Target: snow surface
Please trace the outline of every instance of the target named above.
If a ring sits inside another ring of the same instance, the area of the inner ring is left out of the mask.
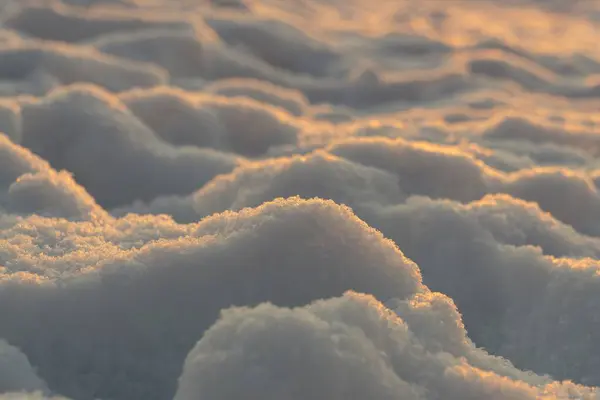
[[[212,0],[1,0],[0,9],[0,400],[361,400],[600,399],[600,267],[600,3],[588,0]]]

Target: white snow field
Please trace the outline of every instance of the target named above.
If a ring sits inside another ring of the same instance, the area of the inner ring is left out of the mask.
[[[600,399],[600,177],[600,2],[591,0],[0,0],[0,400],[501,400]]]

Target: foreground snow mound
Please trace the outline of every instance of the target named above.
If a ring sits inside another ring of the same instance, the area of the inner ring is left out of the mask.
[[[420,294],[407,301],[395,301],[397,315],[370,296],[348,292],[344,297],[320,301],[303,308],[288,309],[266,304],[253,308],[236,308],[225,311],[220,319],[205,335],[188,355],[175,400],[259,398],[264,399],[314,399],[318,400],[357,399],[478,399],[486,398],[509,399],[595,399],[598,394],[595,390],[567,383],[557,383],[541,377],[518,371],[503,359],[492,357],[477,349],[466,339],[459,315],[446,297],[436,294]]]
[[[25,220],[6,220],[2,235],[0,256],[5,266],[0,271],[0,335],[23,349],[53,390],[76,399],[106,398],[125,399],[137,398],[164,399],[171,395],[186,353],[217,317],[220,310],[233,305],[252,305],[267,301],[284,306],[299,306],[321,298],[337,296],[350,289],[371,293],[381,299],[406,298],[425,290],[416,265],[404,257],[396,246],[357,218],[348,209],[327,201],[290,199],[267,203],[258,208],[220,214],[190,226],[179,226],[164,217],[130,217],[124,220],[80,223],[31,217]]]

